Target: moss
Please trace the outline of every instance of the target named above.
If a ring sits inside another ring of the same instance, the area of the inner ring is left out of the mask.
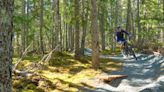
[[[19,88],[17,89],[22,88],[23,88],[24,83],[21,82],[21,80],[13,80],[12,84],[13,86],[13,88]]]
[[[20,92],[35,92],[35,90],[29,89],[25,89]]]
[[[120,53],[120,49],[121,48],[117,47],[116,46],[115,51],[112,51],[112,49],[108,49],[104,50],[101,51],[100,54],[107,55],[112,55],[119,54]]]
[[[35,89],[36,87],[37,86],[31,83],[30,84],[26,84],[28,85],[24,88],[27,89]]]
[[[44,90],[40,88],[37,88],[36,87],[35,92],[46,92]]]
[[[106,50],[108,49],[101,51],[100,53],[104,55],[107,55],[108,53],[108,55],[112,53],[111,50]]]
[[[108,59],[100,59],[100,64],[101,66],[99,70],[95,70],[91,68],[91,57],[89,56],[85,56],[80,58],[80,60],[75,60],[72,54],[70,53],[63,52],[65,53],[58,52],[54,52],[56,53],[53,53],[51,58],[49,62],[49,66],[48,64],[44,64],[44,67],[48,67],[45,69],[36,68],[39,69],[34,72],[38,73],[42,78],[41,79],[37,76],[33,76],[33,78],[29,78],[17,80],[13,79],[13,92],[61,92],[65,91],[70,92],[77,92],[77,91],[79,87],[83,87],[80,83],[81,80],[87,78],[92,78],[101,73],[105,71],[106,72],[112,71],[119,70],[122,66],[121,62],[116,62],[112,60]],[[27,66],[32,66],[32,62],[30,62],[34,60],[23,60],[19,66],[21,68],[26,69]],[[37,82],[37,86],[36,83],[35,85],[36,81],[32,81],[40,79]],[[109,50],[105,51],[108,52],[108,51]],[[40,60],[35,61],[36,62]]]

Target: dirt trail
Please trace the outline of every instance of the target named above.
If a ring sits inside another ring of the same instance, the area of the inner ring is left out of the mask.
[[[117,87],[111,87],[111,86],[106,84],[98,87],[95,91],[98,92],[164,92],[164,56],[163,56],[145,55],[141,54],[136,56],[138,56],[138,61],[136,61],[132,58],[127,60],[123,60],[122,56],[102,56],[100,57],[106,58],[110,58],[122,61],[124,63],[123,65],[123,69],[120,71],[118,71],[112,72],[113,75],[118,74],[128,75],[128,78],[122,80],[119,86]]]

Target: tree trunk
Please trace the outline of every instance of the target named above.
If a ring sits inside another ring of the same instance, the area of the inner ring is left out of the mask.
[[[28,36],[29,30],[29,21],[28,23],[29,19],[29,10],[30,6],[28,5],[30,5],[30,1],[28,0],[26,2],[26,13],[27,11],[26,18],[26,27],[25,25],[26,29],[26,37],[25,35],[26,39],[26,48],[30,43],[29,44],[30,41]]]
[[[84,55],[85,42],[86,34],[87,27],[88,21],[88,11],[87,9],[85,13],[85,8],[89,7],[88,6],[88,3],[84,3],[87,1],[83,0],[82,3],[82,9],[83,7],[82,16],[82,31],[83,31],[82,35],[81,46],[81,55]],[[84,5],[87,4],[87,6]]]
[[[135,40],[136,42],[136,36],[135,23],[135,14],[134,16],[135,12],[132,11],[134,11],[133,8],[134,6],[135,8],[136,1],[132,1],[131,4],[132,2],[131,7],[132,7],[131,12],[131,33],[133,36],[133,38],[131,38],[132,41],[136,43]],[[136,13],[136,15],[137,15],[137,14]]]
[[[54,31],[53,36],[55,36],[55,38],[53,40],[53,44],[54,44],[52,48],[54,49],[59,43],[60,45],[60,50],[61,52],[62,44],[62,39],[61,26],[61,19],[59,9],[59,0],[54,0],[53,4],[54,2]],[[59,41],[59,39],[60,39],[60,40]]]
[[[101,3],[100,7],[101,5],[100,10],[102,10],[98,12],[100,12],[100,25],[101,39],[101,49],[104,50],[105,50],[105,36],[104,23],[104,7],[103,3],[105,2],[99,2]]]
[[[25,51],[26,45],[26,34],[25,21],[22,21],[22,25],[21,38],[21,48],[22,46],[21,50],[22,48],[21,54]],[[23,4],[22,11],[22,16],[25,16],[25,10],[26,4],[25,0],[22,0],[22,6]]]
[[[71,36],[69,35],[68,34],[68,25],[69,24],[65,23],[65,32],[66,30],[65,35],[66,35],[65,44],[66,42],[65,48],[67,52],[69,48],[68,45],[69,39],[68,41],[68,36]]]
[[[62,41],[63,43],[62,34],[61,25],[61,21],[60,8],[60,0],[57,0],[56,5],[56,14],[57,18],[56,19],[57,23],[56,21],[57,25],[57,29],[55,30],[58,30],[60,36],[59,40],[60,38],[59,42],[60,46],[60,51],[62,51],[62,44],[63,46]]]
[[[70,41],[71,45],[70,44],[71,48],[71,51],[73,51],[75,46],[74,44],[75,42],[74,37],[75,39],[74,35],[75,37],[74,33],[74,29],[73,29],[72,25],[71,25],[69,30],[71,34],[71,41],[70,39],[71,43]]]
[[[114,20],[114,18],[112,18],[110,22],[110,26],[111,28],[109,28],[109,34],[110,32],[109,40],[111,44],[110,44],[113,52],[115,49],[114,43],[115,45],[114,41],[114,37],[115,33],[114,35],[114,30],[112,29],[113,27],[114,22],[113,24]],[[111,13],[111,17],[114,17],[114,9],[113,5],[114,7],[113,2],[111,2],[111,7],[110,5]]]
[[[79,40],[80,39],[79,32],[79,0],[75,0],[75,12],[74,10],[75,16],[75,59],[79,59],[80,57],[80,53]]]
[[[119,2],[120,0],[119,1],[117,0],[115,2],[115,10],[114,15],[115,13],[114,17],[115,19],[114,20],[115,24],[114,22],[114,27],[117,27],[118,25],[118,20],[119,22],[118,18],[119,14],[119,9],[118,11],[119,7]],[[116,46],[115,37],[115,32],[113,32],[112,37],[112,41],[113,39],[112,43],[113,41],[112,51],[115,51]],[[115,30],[115,29],[114,28],[114,30]]]
[[[55,34],[55,2],[56,4],[55,0],[52,1],[52,7],[51,5],[52,10],[51,8],[52,12],[53,10],[52,15],[53,24],[52,27],[52,40],[51,44],[52,42],[51,46],[52,48],[51,49],[53,50],[55,48],[56,44],[55,40],[56,42],[55,38],[58,36]]]
[[[141,29],[140,22],[140,5],[139,0],[137,0],[137,23],[138,29],[138,33],[140,33]],[[140,38],[140,34],[138,37],[138,41],[139,43],[141,36]]]
[[[17,34],[16,38],[17,50],[17,55],[21,56],[20,43],[19,44],[20,40],[19,42],[19,36],[20,36],[18,32],[17,32],[16,36]]]
[[[33,38],[32,43],[32,48],[33,52],[35,50],[37,53],[37,48],[36,50],[37,45],[37,43],[36,45],[37,41],[36,38],[35,40],[36,36],[35,34],[38,32],[33,32],[32,37]],[[34,4],[33,8],[33,12],[35,12],[37,7],[36,3],[37,4],[34,0],[33,2],[33,6]],[[34,21],[36,21],[35,19]]]
[[[163,43],[164,41],[164,0],[163,1],[163,26],[162,30],[163,34]]]
[[[0,3],[0,15],[1,13],[0,20],[0,69],[1,67],[0,72],[0,92],[12,92],[12,53],[13,55],[12,44],[13,26],[13,22],[12,18],[13,18],[14,1],[12,0],[1,0]]]
[[[98,69],[99,67],[99,35],[98,30],[97,15],[97,6],[96,1],[98,0],[91,0],[91,8],[92,6],[91,11],[91,31],[92,45],[92,65],[94,69]]]
[[[43,39],[43,0],[41,0],[40,3],[40,45],[41,53],[44,54],[44,50]]]
[[[127,9],[128,7],[127,12],[127,16],[126,27],[126,31],[130,32],[131,30],[131,0],[128,0]]]

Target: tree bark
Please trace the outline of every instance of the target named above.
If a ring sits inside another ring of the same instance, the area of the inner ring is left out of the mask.
[[[88,12],[87,7],[88,7],[88,3],[84,3],[87,1],[83,0],[82,3],[82,9],[83,7],[82,16],[82,31],[83,31],[82,35],[81,46],[81,55],[84,55],[85,41],[87,28],[88,20]],[[87,6],[85,6],[86,4]],[[85,11],[86,9],[86,13]]]
[[[105,50],[105,36],[104,23],[104,7],[103,3],[105,2],[99,2],[101,3],[100,8],[101,11],[99,11],[100,13],[100,25],[101,39],[101,49],[104,50]]]
[[[138,32],[139,34],[141,29],[140,22],[140,5],[139,1],[141,0],[137,0],[137,24],[138,28]],[[138,40],[139,42],[141,37],[139,36],[138,36]]]
[[[14,0],[0,0],[0,15],[1,13],[0,20],[0,92],[12,92],[12,56],[13,52],[12,45],[13,26],[13,14],[14,4]]]
[[[117,27],[118,25],[119,19],[118,21],[119,16],[118,18],[119,14],[119,1],[121,0],[116,0],[115,3],[115,10],[114,14],[116,15],[114,15],[115,21],[114,19],[115,24],[114,22],[114,27]],[[115,37],[115,32],[113,32],[112,38],[113,42],[112,40],[113,44],[113,45],[112,48],[113,46],[112,51],[115,51],[116,46]],[[114,28],[114,30],[115,30],[115,29]]]
[[[29,12],[30,14],[29,10],[30,6],[30,1],[28,0],[26,2],[26,13],[27,11],[26,18],[26,27],[25,25],[26,29],[26,37],[25,35],[26,39],[26,47],[30,44],[30,40],[28,36],[29,30]]]
[[[74,10],[75,16],[75,59],[79,59],[80,57],[80,52],[79,39],[80,39],[79,32],[79,0],[75,0],[75,12]]]
[[[44,50],[43,39],[43,2],[45,1],[41,0],[40,3],[40,45],[41,53],[44,54]]]
[[[163,1],[163,24],[162,33],[163,35],[162,38],[163,36],[162,40],[164,43],[164,0]]]
[[[17,51],[17,55],[18,55],[22,56],[21,55],[20,43],[18,42],[20,42],[19,39],[20,36],[18,32],[17,32],[16,36],[17,34],[16,39]]]
[[[97,15],[97,6],[96,1],[98,0],[91,0],[91,31],[92,45],[92,65],[94,69],[98,69],[99,67],[99,35],[98,30]]]
[[[126,31],[130,32],[131,30],[131,0],[128,0],[127,9],[128,7],[127,12],[127,16],[126,27]]]
[[[74,37],[75,39],[75,34],[74,36],[75,32],[74,34],[74,29],[71,24],[70,29],[71,30],[69,30],[71,34],[71,51],[73,51],[75,46],[74,44],[75,42]]]
[[[53,48],[52,46],[53,50],[59,43],[60,45],[60,52],[62,48],[62,38],[61,25],[61,20],[59,8],[60,7],[59,4],[59,0],[54,0],[53,4],[54,2],[54,23],[53,36],[55,36],[55,38],[53,40]]]
[[[109,40],[111,44],[110,44],[113,52],[115,49],[115,45],[114,40],[115,42],[114,37],[115,34],[114,33],[115,28],[114,31],[112,28],[114,27],[114,23],[112,22],[114,22],[114,18],[112,18],[110,22],[111,29],[110,27],[109,29],[110,35]],[[112,17],[116,16],[114,14],[114,5],[112,1],[111,3],[111,7],[110,5],[111,13],[111,17]]]
[[[21,54],[25,51],[26,45],[26,32],[25,25],[25,21],[22,21],[22,25],[21,38]],[[22,16],[25,16],[25,10],[26,4],[25,0],[22,0],[22,6],[23,4],[22,11]]]

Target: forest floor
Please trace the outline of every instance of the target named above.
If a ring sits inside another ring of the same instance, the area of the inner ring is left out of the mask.
[[[120,86],[114,87],[107,84],[102,84],[97,86],[97,89],[92,92],[164,92],[164,56],[160,55],[161,56],[152,55],[154,54],[149,55],[143,54],[137,54],[138,59],[136,62],[136,60],[132,58],[125,60],[124,61],[121,55],[113,56],[102,56],[105,58],[111,58],[115,60],[119,60],[123,62],[123,68],[119,71],[115,71],[107,75],[117,75],[117,74],[121,75],[125,75],[129,76],[125,79],[123,79],[119,85]]]
[[[35,73],[35,75],[33,76],[27,77],[29,76],[22,76],[18,74],[13,74],[13,92],[76,92],[80,90],[86,89],[82,83],[81,85],[81,80],[95,77],[95,76],[105,72],[106,73],[110,73],[113,71],[123,70],[122,69],[123,63],[120,61],[110,59],[106,58],[101,58],[100,61],[100,69],[96,70],[92,69],[91,66],[91,58],[90,56],[86,56],[82,58],[79,60],[75,60],[72,53],[53,53],[51,59],[47,62],[38,63],[41,59],[41,57],[36,55],[29,55],[24,58],[18,66],[17,69],[23,71],[30,69],[29,70],[30,73]],[[13,60],[13,64],[17,62],[18,57],[14,57]],[[108,51],[106,51],[102,53],[106,53]]]
[[[118,52],[114,53],[112,53],[109,51],[102,51],[100,57],[101,57],[100,62],[100,69],[96,70],[92,69],[91,66],[91,60],[90,53],[91,52],[88,48],[87,54],[86,52],[87,56],[83,57],[79,60],[75,60],[72,53],[53,53],[51,58],[49,62],[42,62],[42,64],[37,63],[40,61],[41,57],[36,55],[32,56],[28,56],[24,58],[22,62],[18,65],[18,70],[26,70],[35,65],[35,67],[34,68],[30,70],[30,72],[38,74],[36,76],[28,77],[21,77],[18,75],[13,75],[13,92],[163,92],[164,88],[163,89],[164,83],[164,56],[160,55],[161,56],[156,56],[152,54],[149,55],[145,54],[137,54],[138,60],[138,61],[132,58],[125,60],[122,57]],[[108,84],[101,84],[96,87],[93,88],[82,84],[81,80],[87,79],[91,79],[100,74],[115,75],[127,75],[128,77],[122,80],[120,84],[116,87],[114,87]],[[13,58],[13,63],[15,63],[17,57]]]

